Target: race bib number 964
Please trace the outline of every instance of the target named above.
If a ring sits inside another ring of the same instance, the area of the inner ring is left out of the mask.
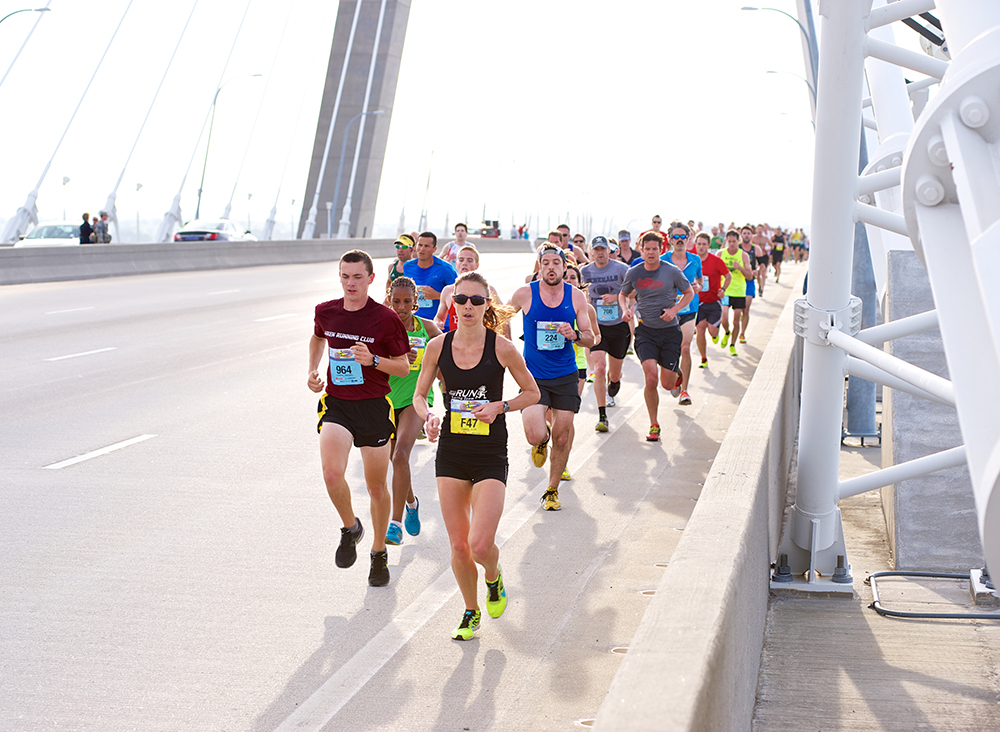
[[[331,349],[329,351],[331,377],[334,384],[339,386],[356,385],[364,383],[361,365],[355,360],[353,352],[348,349]]]

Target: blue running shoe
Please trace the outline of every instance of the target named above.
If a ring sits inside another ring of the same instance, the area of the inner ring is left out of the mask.
[[[404,518],[404,525],[407,533],[412,536],[419,535],[421,526],[419,516],[419,499],[415,498],[416,507],[411,510],[408,506],[404,506],[405,517]]]
[[[393,545],[400,545],[402,542],[402,529],[398,523],[390,521],[386,535],[386,544]]]

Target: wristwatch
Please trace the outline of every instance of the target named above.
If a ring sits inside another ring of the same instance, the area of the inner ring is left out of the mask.
[[[581,339],[581,334],[579,330],[575,329],[574,330],[575,336],[575,340],[578,341]]]
[[[510,406],[508,401],[504,401],[503,404],[503,410],[502,410],[504,414],[508,413],[510,409]]]
[[[377,355],[373,355],[373,359],[372,368],[377,368],[379,365],[380,361],[380,357]]]

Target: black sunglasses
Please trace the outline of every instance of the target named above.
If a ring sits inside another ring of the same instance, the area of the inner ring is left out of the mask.
[[[454,302],[459,305],[464,305],[471,300],[472,304],[475,306],[479,306],[484,305],[487,301],[487,297],[476,295],[472,295],[456,294],[452,296]]]

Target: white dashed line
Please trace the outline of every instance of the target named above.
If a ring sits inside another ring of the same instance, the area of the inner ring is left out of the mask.
[[[255,322],[266,322],[294,317],[297,315],[293,313],[288,313],[290,314],[285,314],[267,317],[253,320]]]
[[[69,309],[53,311],[50,311],[43,314],[47,315],[59,314],[77,312],[95,309],[94,305],[89,307],[85,307]]]
[[[70,466],[93,458],[105,455],[109,453],[147,440],[158,436],[148,434],[136,437],[81,455],[62,461],[45,466],[42,469],[51,469],[55,470]]]
[[[96,354],[116,350],[116,347],[109,347],[90,351],[73,354],[45,359],[43,360],[50,362],[59,361],[72,358]]]

